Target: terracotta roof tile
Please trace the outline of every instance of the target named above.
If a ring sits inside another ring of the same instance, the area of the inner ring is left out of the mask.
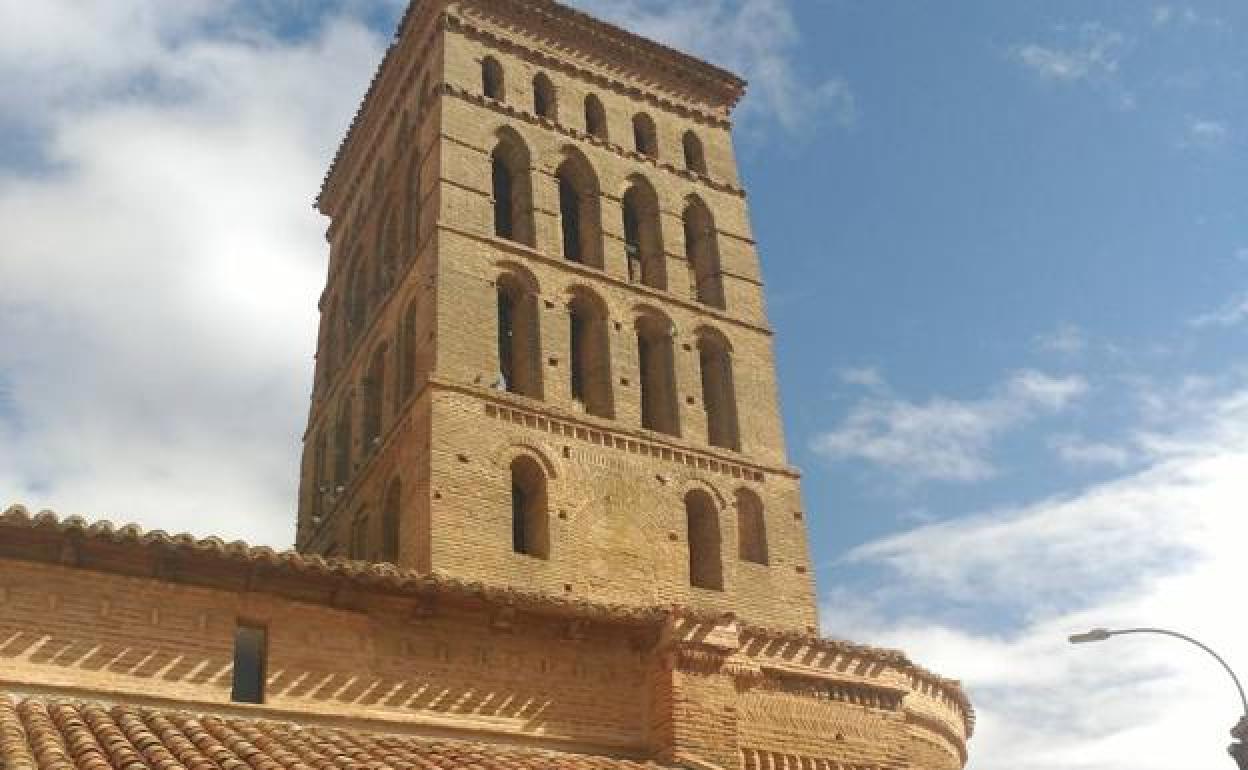
[[[129,545],[133,547],[179,551],[211,559],[245,563],[309,579],[329,577],[347,581],[362,589],[410,595],[433,595],[470,598],[532,612],[626,624],[644,625],[658,623],[673,615],[707,623],[722,618],[724,614],[677,606],[636,606],[562,597],[401,568],[391,564],[348,560],[254,546],[241,541],[226,542],[218,537],[199,538],[185,533],[171,535],[161,530],[145,531],[135,523],[117,527],[106,519],[92,523],[78,516],[61,517],[47,510],[32,515],[25,507],[16,504],[0,514],[0,528],[43,532],[55,537]],[[912,662],[903,652],[835,639],[823,638],[809,631],[776,629],[742,624],[743,634],[765,639],[782,639],[824,650],[858,655],[891,665],[948,694],[962,708],[968,735],[974,731],[975,712],[959,682],[936,675]]]
[[[19,700],[0,694],[0,768],[20,770],[538,770],[657,770],[657,764],[603,756],[578,754],[469,741],[433,740],[404,735],[372,733],[267,720],[213,716],[126,706],[34,699]]]

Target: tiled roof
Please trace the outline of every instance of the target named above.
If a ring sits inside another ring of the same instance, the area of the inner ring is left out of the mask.
[[[425,738],[304,725],[270,720],[205,715],[136,707],[34,699],[18,700],[0,693],[0,767],[9,770],[391,770],[656,770],[655,763],[476,742]]]
[[[216,537],[201,538],[190,534],[170,534],[161,530],[146,531],[136,524],[117,526],[106,520],[91,522],[77,516],[61,517],[47,509],[33,514],[21,505],[13,505],[0,514],[0,530],[20,530],[78,542],[126,545],[162,554],[232,562],[296,578],[345,581],[359,588],[404,595],[434,595],[475,599],[528,611],[635,624],[647,624],[661,621],[672,608],[642,607],[555,596],[402,568],[393,564],[348,560],[248,544],[241,541],[228,542]],[[25,558],[30,554],[10,554]]]
[[[172,535],[160,530],[146,531],[134,523],[119,527],[106,520],[91,522],[77,516],[61,517],[47,510],[32,515],[25,507],[15,504],[0,514],[0,557],[33,558],[25,546],[3,548],[5,529],[45,535],[68,542],[92,542],[125,545],[162,554],[183,554],[213,560],[227,561],[311,581],[337,580],[361,589],[405,595],[457,597],[534,613],[630,625],[655,625],[674,615],[697,622],[716,622],[725,614],[679,606],[636,606],[562,597],[401,568],[392,564],[355,561],[249,545],[241,541],[227,542],[217,537],[200,538],[186,533]],[[974,730],[975,712],[960,684],[916,665],[901,651],[821,637],[811,632],[777,629],[743,624],[742,631],[749,636],[807,644],[814,648],[857,655],[895,667],[947,693],[963,711],[968,735]],[[90,562],[73,561],[78,567],[93,568]],[[97,567],[107,571],[115,568],[111,563]]]

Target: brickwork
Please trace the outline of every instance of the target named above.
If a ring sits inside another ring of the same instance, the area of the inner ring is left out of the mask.
[[[644,757],[686,767],[757,768],[785,767],[957,768],[963,765],[972,714],[956,686],[919,669],[896,653],[751,626],[694,611],[644,610],[425,581],[387,567],[324,561],[212,541],[96,528],[42,517],[32,521],[19,510],[0,517],[0,689],[232,714],[260,712],[304,722],[516,741],[569,751]],[[232,703],[236,627],[243,625],[265,629],[262,706]]]
[[[641,767],[620,757],[697,770],[961,768],[975,717],[958,684],[926,672],[897,652],[820,639],[798,473],[787,464],[759,264],[732,148],[730,114],[745,85],[735,76],[546,0],[415,0],[406,14],[327,177],[318,205],[329,218],[330,255],[298,503],[295,553],[10,510],[0,516],[0,766],[52,770],[68,751],[97,770],[174,762],[275,766],[350,758],[378,767]],[[81,698],[146,707],[86,705],[44,698]],[[548,753],[503,750],[501,743],[535,744]],[[430,735],[468,743],[431,744]]]
[[[759,267],[733,154],[728,113],[741,85],[732,76],[664,52],[684,67],[684,77],[656,76],[654,59],[620,49],[620,33],[565,11],[520,3],[415,3],[326,185],[320,204],[332,221],[330,273],[325,293],[317,379],[304,460],[298,547],[312,552],[376,557],[386,489],[403,488],[398,557],[402,565],[605,601],[670,602],[734,611],[756,622],[813,629],[815,606],[797,474],[787,465]],[[544,524],[550,546],[541,558],[514,551],[512,461],[528,455],[547,473]],[[691,529],[686,499],[697,488],[714,500],[714,521]],[[701,541],[714,542],[711,567],[698,567]],[[750,500],[750,527],[739,527],[741,499]],[[524,419],[499,419],[514,406]]]

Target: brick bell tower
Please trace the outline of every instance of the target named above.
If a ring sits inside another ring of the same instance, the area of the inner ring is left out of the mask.
[[[416,0],[409,8],[325,180],[317,206],[329,219],[330,262],[321,308],[315,381],[301,473],[297,543],[300,551],[376,561],[533,592],[635,606],[678,605],[733,612],[748,621],[797,630],[815,627],[816,610],[797,472],[787,462],[759,264],[732,144],[730,116],[746,85],[730,73],[547,0]]]

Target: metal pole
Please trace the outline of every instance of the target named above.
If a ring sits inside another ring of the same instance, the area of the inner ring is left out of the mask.
[[[1198,647],[1214,658],[1223,668],[1231,678],[1239,695],[1243,711],[1243,715],[1231,734],[1238,741],[1227,748],[1228,752],[1237,763],[1241,770],[1248,770],[1248,698],[1240,681],[1227,662],[1207,645],[1187,635],[1167,629],[1153,628],[1133,628],[1129,629],[1112,630],[1098,629],[1085,633],[1071,636],[1069,641],[1074,644],[1106,640],[1113,636],[1132,634],[1155,634],[1169,636],[1185,641]]]
[[[1112,630],[1108,631],[1108,636],[1114,636],[1132,634],[1158,634],[1177,638],[1199,647],[1215,659],[1223,668],[1233,681],[1239,696],[1244,717],[1248,717],[1248,698],[1240,681],[1228,663],[1212,649],[1198,640],[1184,634],[1166,629],[1154,628],[1131,628],[1133,629]]]

